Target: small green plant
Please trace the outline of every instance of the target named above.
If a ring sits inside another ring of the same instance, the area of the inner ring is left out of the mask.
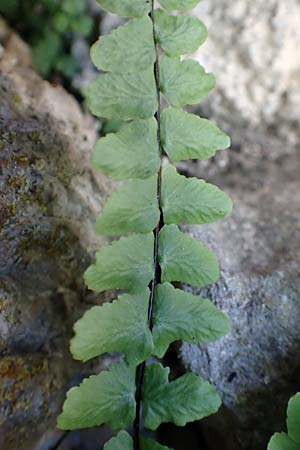
[[[51,72],[57,72],[62,74],[67,77],[71,77],[78,69],[78,64],[74,58],[68,53],[68,43],[70,40],[70,36],[76,34],[86,36],[91,32],[92,26],[92,20],[86,13],[86,4],[85,0],[1,0],[0,5],[0,11],[28,42],[31,46],[33,55],[33,61],[35,66],[44,77],[49,77]]]
[[[114,430],[122,430],[106,444],[105,450],[158,450],[167,448],[154,441],[146,439],[141,435],[142,426],[155,431],[162,422],[172,422],[180,426],[207,416],[217,411],[221,402],[215,388],[195,374],[189,373],[174,380],[169,380],[169,370],[160,362],[172,341],[182,340],[192,343],[207,343],[218,339],[229,331],[229,321],[210,301],[175,288],[171,282],[184,282],[194,286],[203,286],[216,282],[219,276],[219,266],[214,254],[179,229],[178,223],[205,224],[224,218],[231,212],[232,204],[228,196],[216,187],[201,180],[183,177],[170,163],[163,167],[163,155],[173,162],[193,158],[206,159],[229,146],[230,140],[214,123],[180,109],[188,104],[192,105],[203,99],[215,85],[214,76],[206,73],[198,63],[189,59],[182,61],[179,55],[193,52],[207,38],[207,31],[203,23],[194,17],[183,15],[169,15],[171,10],[186,10],[195,7],[199,0],[160,0],[161,9],[154,9],[154,0],[98,0],[101,6],[111,12],[134,18],[99,40],[91,49],[93,64],[105,72],[87,88],[88,103],[95,116],[126,121],[119,130],[99,140],[93,152],[92,161],[95,168],[117,180],[130,180],[111,195],[97,221],[97,231],[103,235],[118,236],[129,234],[97,252],[95,261],[84,274],[88,288],[100,292],[110,289],[122,289],[128,291],[111,303],[93,307],[74,325],[75,335],[71,342],[71,352],[77,360],[86,361],[108,352],[124,353],[124,360],[111,365],[109,369],[86,379],[78,386],[69,391],[61,414],[58,418],[58,427],[69,430],[97,426],[107,422]],[[133,426],[132,437],[125,429]]]
[[[288,404],[287,415],[287,433],[275,433],[273,437],[272,437],[268,446],[268,450],[300,450],[300,393],[298,393],[291,398]]]

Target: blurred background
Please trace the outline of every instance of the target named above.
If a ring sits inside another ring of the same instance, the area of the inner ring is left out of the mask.
[[[106,13],[92,0],[0,0],[0,354],[0,450],[100,450],[111,432],[107,427],[82,432],[62,433],[55,429],[55,418],[61,407],[66,389],[79,382],[86,375],[106,367],[109,357],[85,365],[72,361],[68,347],[73,323],[91,305],[112,299],[112,294],[96,295],[86,291],[82,276],[94,253],[106,241],[94,233],[95,218],[113,187],[112,182],[91,170],[89,160],[90,150],[97,137],[117,128],[118,122],[101,123],[90,116],[85,106],[82,90],[97,74],[89,59],[89,47],[103,34],[120,24],[120,18]],[[203,0],[192,13],[204,21],[209,30],[209,40],[192,56],[217,77],[217,87],[194,112],[216,121],[232,138],[232,148],[207,161],[193,161],[177,164],[182,173],[211,181],[230,194],[234,201],[234,212],[228,220],[213,225],[186,227],[187,231],[214,250],[221,262],[222,278],[212,288],[191,290],[211,298],[231,319],[232,332],[221,341],[205,346],[178,344],[172,346],[166,358],[174,376],[191,369],[213,383],[223,399],[223,406],[215,416],[181,429],[163,425],[158,431],[159,440],[177,450],[263,450],[274,431],[285,430],[285,411],[288,398],[300,389],[300,135],[299,131],[300,91],[300,4],[298,0],[236,0],[233,5],[224,0]]]

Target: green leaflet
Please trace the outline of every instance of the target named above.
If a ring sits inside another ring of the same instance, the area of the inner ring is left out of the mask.
[[[120,235],[132,232],[146,233],[152,231],[158,223],[160,214],[157,199],[157,175],[145,180],[132,180],[122,187],[113,193],[107,202],[102,212],[97,219],[96,229],[99,234],[108,235]]]
[[[162,195],[162,207],[164,215],[164,222],[167,224],[177,224],[181,222],[185,222],[189,224],[201,224],[210,223],[222,219],[232,212],[232,201],[227,195],[215,186],[195,178],[187,178],[178,174],[175,167],[169,165],[163,172]]]
[[[110,133],[117,133],[122,127],[122,126],[127,122],[120,119],[106,119],[108,120],[104,120],[101,127],[101,133],[105,136]]]
[[[299,444],[292,440],[287,434],[283,433],[275,433],[270,442],[268,446],[268,450],[300,450],[300,442]]]
[[[211,74],[206,74],[203,68],[194,60],[189,60],[181,61],[180,58],[172,58],[164,56],[161,61],[160,66],[160,89],[170,104],[178,108],[182,107],[188,104],[192,105],[197,103],[207,96],[210,91],[215,87],[215,77]]]
[[[166,53],[170,56],[179,56],[183,54],[194,52],[206,39],[208,34],[207,29],[201,21],[194,17],[182,15],[172,16],[159,9],[155,11],[155,27],[157,39],[157,42]]]
[[[109,440],[105,445],[103,449],[104,450],[133,450],[133,441],[131,436],[125,431],[120,431],[117,436],[114,437]]]
[[[142,16],[150,11],[151,5],[149,0],[97,0],[98,3],[106,10],[115,14],[125,17],[137,17]]]
[[[131,20],[126,24],[117,28],[108,35],[101,36],[99,40],[91,47],[91,58],[96,67],[105,71],[112,71],[120,73],[125,72],[137,72],[145,69],[153,65],[156,57],[153,36],[152,20],[147,16]]]
[[[150,355],[153,348],[153,343],[152,336],[147,323],[148,314],[149,290],[145,290],[135,295],[124,294],[111,303],[107,303],[102,306],[95,306],[86,312],[82,318],[76,322],[74,327],[75,335],[71,342],[71,351],[75,359],[85,361],[108,352],[123,352],[128,362],[137,364],[145,360]]]
[[[208,299],[204,299],[175,288],[170,283],[165,283],[156,287],[156,295],[154,307],[153,336],[155,349],[153,354],[160,358],[163,357],[170,343],[179,340],[191,343],[200,344],[212,342],[222,337],[230,331],[230,324],[226,316],[217,309]]]
[[[193,9],[200,1],[201,0],[159,0],[160,5],[167,10],[183,10],[181,11]]]
[[[147,428],[154,430],[162,423],[167,422],[171,422],[179,426],[183,426],[188,422],[200,419],[214,413],[219,409],[221,402],[219,397],[214,388],[208,382],[204,382],[201,378],[191,373],[185,375],[171,382],[168,382],[169,368],[165,368],[160,364],[156,363],[146,367],[143,395],[143,419]]]
[[[268,450],[300,450],[300,393],[298,393],[289,400],[287,412],[287,424],[288,434],[284,433],[275,433],[273,437],[272,437],[268,446]]]
[[[135,367],[122,363],[113,364],[108,371],[104,371],[97,375],[94,375],[84,380],[78,387],[72,388],[68,391],[66,400],[63,407],[63,411],[58,418],[58,426],[60,429],[71,430],[92,427],[107,423],[114,429],[126,428],[133,421],[135,410]]]
[[[141,438],[141,450],[171,450],[170,448],[162,445],[155,441],[150,439],[146,439],[142,437]]]
[[[120,431],[117,436],[112,438],[104,447],[104,450],[133,450],[133,440],[131,436],[125,431]],[[163,446],[158,443],[154,441],[149,439],[144,439],[141,435],[141,450],[172,450],[167,447]]]
[[[123,125],[120,130],[115,134],[110,134],[104,138],[102,138],[97,142],[92,155],[92,163],[95,168],[100,171],[116,180],[121,180],[131,178],[146,178],[157,173],[160,163],[159,152],[157,140],[157,124],[155,118],[151,118],[146,120],[138,120],[131,123]]]
[[[169,107],[162,112],[161,121],[162,144],[171,161],[176,161],[192,159],[206,159],[215,155],[216,151],[225,149],[230,146],[230,138],[224,133],[213,123],[206,119],[202,119],[197,116],[175,108]]]
[[[144,119],[152,117],[157,109],[157,98],[155,80],[152,66],[145,70],[132,73],[108,73],[100,76],[95,80],[89,84],[85,92],[89,108],[94,115],[100,117],[129,120],[130,119]]]
[[[161,231],[159,237],[159,261],[162,272],[162,282],[166,282],[179,281],[187,283],[194,286],[203,286],[214,283],[219,279],[219,269],[218,262],[214,254],[195,240],[181,232],[176,225],[165,225]]]
[[[297,394],[291,398],[288,404],[287,417],[287,423],[288,435],[296,442],[300,445],[300,393]]]
[[[197,18],[180,15],[172,16],[160,9],[149,15],[153,2],[150,0],[97,0],[104,9],[133,19],[99,39],[91,49],[93,63],[104,72],[86,90],[87,102],[93,114],[109,121],[108,127],[117,132],[99,140],[94,147],[92,161],[93,167],[116,180],[129,180],[111,195],[97,219],[97,231],[103,235],[118,236],[133,232],[98,251],[94,262],[85,273],[85,280],[89,288],[99,292],[110,289],[122,289],[130,291],[112,302],[90,308],[75,325],[71,348],[74,358],[85,361],[106,353],[115,352],[124,354],[124,362],[111,365],[109,370],[84,380],[81,385],[69,391],[57,425],[64,430],[98,426],[105,422],[115,429],[131,428],[136,412],[135,395],[142,387],[142,414],[145,427],[155,430],[161,423],[170,422],[184,426],[188,421],[198,420],[217,411],[221,401],[213,387],[191,372],[169,383],[169,370],[157,363],[146,367],[144,381],[141,385],[135,369],[151,355],[162,357],[170,344],[177,340],[200,344],[214,341],[229,331],[229,321],[210,301],[176,289],[168,282],[179,281],[198,286],[214,283],[219,278],[219,268],[216,256],[198,242],[180,231],[176,223],[209,223],[224,217],[231,211],[232,204],[229,198],[216,187],[203,181],[179,175],[174,167],[169,166],[162,172],[162,183],[157,183],[163,161],[160,149],[164,150],[172,162],[193,158],[205,159],[230,146],[230,140],[214,123],[178,109],[188,104],[195,104],[204,98],[215,85],[214,76],[207,73],[196,61],[180,59],[181,53],[192,53],[207,38],[207,29]],[[121,431],[104,446],[105,450],[169,450],[165,446],[140,436],[140,447],[127,432]],[[185,10],[195,7],[199,0],[157,0],[165,10]],[[153,314],[148,319],[150,290],[148,286],[154,275],[154,263],[157,257],[161,268],[161,277],[150,285],[155,291]],[[160,115],[158,109],[159,90],[169,105]],[[162,228],[157,242],[152,231],[160,221]],[[157,189],[161,187],[161,205],[159,195]],[[163,51],[156,51],[155,42]],[[148,323],[153,317],[153,329]]]
[[[153,273],[153,247],[154,243],[153,234],[150,233],[146,235],[133,235],[114,242],[110,245],[103,248],[96,254],[96,262],[88,268],[85,274],[85,280],[88,287],[97,292],[101,292],[108,289],[127,289],[131,292],[137,292],[146,288],[151,280]]]

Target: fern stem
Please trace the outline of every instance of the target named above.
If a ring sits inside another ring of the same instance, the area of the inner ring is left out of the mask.
[[[153,31],[153,37],[156,55],[156,60],[154,66],[154,72],[156,87],[158,108],[155,116],[157,123],[157,138],[161,163],[159,168],[157,180],[157,197],[160,213],[160,217],[159,222],[153,231],[154,237],[154,248],[153,252],[154,268],[153,278],[149,285],[150,291],[148,314],[148,325],[151,331],[153,327],[153,313],[155,298],[155,289],[157,284],[161,283],[161,270],[158,259],[158,255],[159,233],[164,224],[163,214],[161,204],[162,169],[162,160],[163,150],[161,140],[161,102],[160,85],[159,62],[159,50],[156,38],[154,16],[154,0],[151,0],[151,8],[150,17],[152,21]],[[146,362],[144,362],[137,367],[136,376],[136,410],[133,430],[134,450],[140,450],[140,420],[141,412],[142,390],[146,364]]]

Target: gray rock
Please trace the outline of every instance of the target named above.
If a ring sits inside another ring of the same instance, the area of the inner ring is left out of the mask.
[[[226,190],[234,198],[234,213],[227,221],[204,227],[192,227],[191,233],[216,251],[221,263],[222,275],[219,283],[208,289],[193,289],[194,293],[210,297],[229,317],[232,323],[232,332],[221,341],[205,346],[182,345],[181,356],[186,368],[201,374],[214,383],[223,398],[224,406],[218,414],[201,425],[212,449],[237,450],[265,450],[272,432],[285,429],[285,411],[288,398],[299,389],[300,315],[300,285],[299,262],[300,203],[299,113],[298,107],[299,101],[300,61],[297,57],[300,25],[300,3],[294,0],[282,3],[277,0],[236,1],[233,5],[223,0],[215,2],[203,0],[194,11],[209,27],[209,39],[193,56],[208,70],[217,75],[217,88],[200,107],[198,112],[215,120],[232,136],[232,149],[208,161],[182,163],[178,165],[185,173],[208,179]]]
[[[300,276],[299,271],[300,249],[299,243],[300,227],[300,205],[299,184],[300,156],[296,153],[269,164],[260,185],[253,189],[251,182],[252,171],[248,172],[249,187],[242,181],[243,173],[239,184],[237,173],[222,178],[222,185],[233,198],[235,207],[232,216],[225,221],[213,225],[189,228],[191,234],[214,250],[220,260],[222,271],[221,280],[214,286],[204,289],[191,289],[194,293],[211,298],[218,308],[227,314],[231,320],[232,330],[228,336],[215,343],[204,346],[199,346],[184,344],[181,349],[181,358],[186,368],[200,374],[213,383],[223,398],[224,408],[215,416],[203,423],[203,430],[207,435],[212,449],[245,450],[265,450],[272,432],[285,429],[285,409],[289,397],[299,390],[300,348]]]
[[[236,0],[233,7],[227,0],[210,1],[203,0],[193,12],[208,26],[209,36],[207,40],[192,57],[199,61],[207,71],[213,72],[217,79],[217,87],[199,107],[198,111],[201,115],[215,119],[220,126],[232,136],[232,152],[220,152],[213,160],[181,164],[182,169],[197,176],[203,171],[210,176],[235,170],[237,175],[242,170],[246,171],[243,183],[248,183],[247,171],[256,167],[257,176],[252,178],[251,183],[260,183],[259,177],[263,174],[265,165],[278,158],[294,151],[295,147],[299,147],[299,102],[300,64],[298,46],[300,35],[300,4],[298,0],[288,0],[284,2],[273,0],[266,2],[262,0]]]
[[[209,30],[209,37],[206,43],[196,52],[195,56],[208,70],[212,70],[217,76],[217,95],[213,94],[209,100],[210,108],[219,115],[234,123],[239,123],[243,121],[254,126],[269,125],[276,125],[281,121],[285,123],[299,123],[298,105],[300,100],[299,96],[300,64],[299,58],[294,57],[298,54],[298,43],[300,35],[300,3],[296,0],[288,0],[284,2],[277,0],[271,0],[266,3],[262,0],[249,1],[239,0],[235,2],[234,7],[225,0],[214,2],[203,0],[196,9],[194,13],[205,22]],[[227,116],[228,111],[232,112],[231,117]]]
[[[90,150],[96,137],[94,122],[82,113],[76,101],[60,87],[54,87],[40,78],[30,66],[30,52],[24,43],[0,21],[0,40],[3,49],[0,60],[0,141],[1,161],[0,184],[0,444],[1,450],[39,450],[53,446],[62,433],[55,431],[56,414],[60,411],[66,388],[72,383],[78,382],[83,375],[83,370],[89,372],[91,367],[74,362],[69,352],[69,340],[72,333],[72,324],[91,303],[103,302],[103,297],[93,296],[85,291],[82,274],[90,261],[93,250],[104,242],[94,234],[95,215],[100,209],[110,187],[104,179],[91,171],[89,160]],[[80,440],[81,448],[87,448]],[[96,446],[97,440],[92,440]]]

